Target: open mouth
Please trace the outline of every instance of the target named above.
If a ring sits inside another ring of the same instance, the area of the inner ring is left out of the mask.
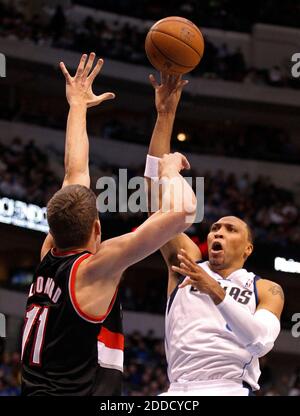
[[[216,241],[212,244],[211,250],[212,249],[213,252],[218,252],[223,250],[222,244],[220,242]]]

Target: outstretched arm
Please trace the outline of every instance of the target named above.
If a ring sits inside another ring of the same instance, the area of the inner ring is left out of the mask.
[[[179,173],[182,169],[190,167],[186,158],[178,153],[165,155],[160,161],[159,177],[164,181],[162,196],[162,208],[155,213],[133,232],[103,242],[98,251],[83,262],[79,269],[80,278],[78,279],[84,287],[80,293],[80,301],[86,313],[97,316],[105,313],[120,281],[121,275],[125,269],[143,259],[157,250],[175,235],[183,231],[193,223],[196,213],[196,198],[192,189]]]
[[[185,250],[182,250],[178,256],[180,263],[179,267],[173,266],[173,270],[186,277],[183,283],[179,286],[180,290],[189,284],[195,287],[202,293],[209,295],[212,300],[230,328],[247,350],[254,356],[261,357],[268,353],[273,347],[274,343],[280,332],[280,318],[284,304],[284,295],[280,286],[268,280],[262,279],[257,282],[258,296],[258,305],[254,314],[231,296],[220,286],[218,282],[214,279],[195,263]]]
[[[68,117],[66,134],[65,155],[65,176],[62,187],[73,184],[79,184],[90,187],[89,162],[89,144],[86,126],[86,118],[87,108],[99,105],[102,102],[115,97],[114,93],[105,93],[98,96],[93,93],[92,88],[93,82],[103,66],[103,59],[99,59],[93,70],[91,71],[95,58],[95,53],[91,53],[87,61],[87,55],[83,54],[74,77],[71,77],[63,62],[59,63],[66,80],[66,96],[70,107]]]
[[[89,143],[86,126],[86,118],[87,108],[95,106],[106,100],[114,98],[114,93],[105,93],[98,96],[93,93],[92,86],[103,65],[103,60],[100,58],[92,71],[92,67],[95,59],[95,53],[91,53],[87,61],[87,54],[82,55],[81,59],[74,77],[70,75],[64,63],[60,62],[60,67],[65,77],[66,83],[66,95],[69,106],[69,111],[66,131],[65,154],[65,175],[62,187],[73,184],[79,184],[90,187],[89,162]],[[53,241],[52,236],[48,234],[42,247],[41,254],[41,259],[53,246]]]
[[[189,82],[181,79],[181,76],[172,76],[161,72],[161,84],[158,84],[153,75],[149,77],[155,92],[155,102],[157,113],[157,118],[149,147],[148,154],[160,158],[165,154],[170,152],[170,146],[171,138],[176,112],[183,88]],[[201,253],[197,245],[184,233],[180,233],[161,248],[161,252],[168,267],[169,278],[168,281],[168,294],[171,294],[177,284],[177,274],[172,270],[171,266],[177,263],[177,255],[181,247],[185,248],[193,259],[197,260],[201,259]],[[147,187],[150,191],[150,186]],[[148,178],[148,185],[150,181]]]

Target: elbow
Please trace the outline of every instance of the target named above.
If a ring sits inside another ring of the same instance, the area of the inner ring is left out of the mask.
[[[273,349],[275,341],[279,335],[280,331],[280,322],[278,318],[271,312],[267,310],[263,309],[259,309],[254,316],[254,322],[256,323],[256,327],[255,334],[251,342],[246,345],[246,349],[254,356],[261,357],[265,355]]]
[[[190,227],[195,221],[197,213],[197,200],[195,194],[193,193],[191,198],[186,201],[187,200],[184,201],[183,208],[183,224],[184,229],[183,231]]]
[[[193,225],[196,219],[197,213],[197,201],[195,196],[194,195],[193,200],[188,206],[186,210],[185,211],[185,224],[186,228],[188,228],[192,225]]]
[[[250,345],[247,345],[246,348],[252,355],[259,358],[262,357],[272,350],[274,346],[274,342],[272,341],[264,343],[265,342],[257,342]]]
[[[178,222],[178,228],[177,233],[181,233],[185,231],[187,229],[195,222],[197,211],[197,206],[196,201],[194,202],[189,204],[184,206],[184,207],[181,211],[176,213],[177,214]]]

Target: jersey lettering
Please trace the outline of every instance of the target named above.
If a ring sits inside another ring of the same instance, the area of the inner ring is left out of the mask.
[[[54,280],[50,277],[46,279],[44,277],[40,276],[39,276],[36,281],[36,282],[32,284],[30,288],[29,297],[30,297],[37,293],[38,294],[43,294],[48,296],[53,303],[57,303],[59,299],[62,292],[60,288],[58,286],[56,289],[54,293],[55,284]]]
[[[233,287],[229,288],[226,286],[223,287],[220,282],[218,282],[223,288],[226,292],[229,290],[229,295],[232,297],[239,303],[246,305],[250,302],[253,292],[249,290],[245,289],[246,290],[242,290],[238,287]],[[191,285],[190,292],[193,293],[201,293],[198,289],[192,286]]]

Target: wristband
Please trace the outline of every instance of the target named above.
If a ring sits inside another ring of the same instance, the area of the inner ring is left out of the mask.
[[[152,156],[148,154],[146,160],[146,164],[144,174],[145,177],[155,180],[158,180],[159,176],[159,164],[160,158],[153,156]]]

